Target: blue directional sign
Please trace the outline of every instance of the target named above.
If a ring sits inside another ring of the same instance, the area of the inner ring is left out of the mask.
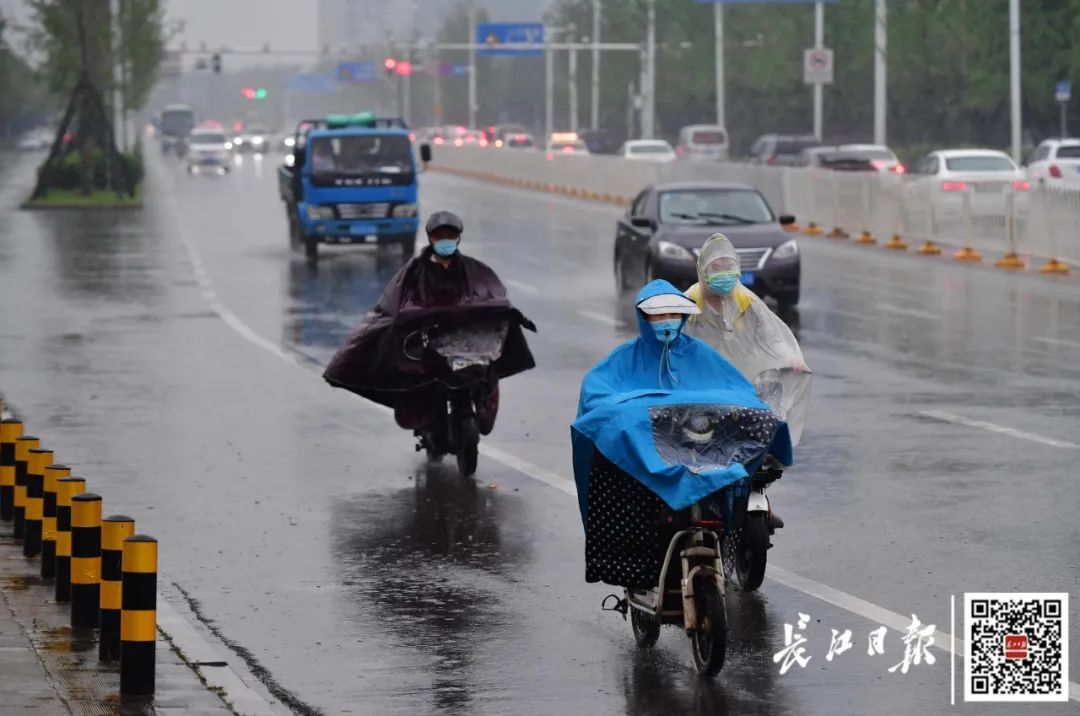
[[[478,23],[476,43],[486,45],[485,49],[478,50],[478,54],[488,56],[534,56],[543,54],[543,49],[515,49],[514,45],[543,44],[545,36],[544,24],[540,22],[526,22],[522,23]]]
[[[1071,97],[1071,82],[1066,80],[1067,81],[1058,81],[1055,86],[1055,96],[1058,102],[1068,102]]]
[[[293,76],[288,79],[286,85],[287,89],[294,91],[318,94],[326,94],[333,93],[336,89],[336,81],[334,77],[329,75],[313,74],[299,74]]]
[[[365,83],[377,81],[379,77],[378,69],[374,62],[351,61],[347,61],[338,63],[337,70],[337,81],[345,83]]]
[[[439,67],[439,76],[467,76],[469,72],[468,65],[461,64],[441,63]]]

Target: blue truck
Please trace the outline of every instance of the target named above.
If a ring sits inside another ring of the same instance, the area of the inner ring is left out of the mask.
[[[408,127],[401,118],[378,118],[372,112],[353,115],[339,115],[301,121],[295,133],[292,152],[279,169],[279,194],[285,205],[289,228],[290,246],[295,250],[303,250],[309,259],[317,259],[319,243],[399,245],[407,256],[413,254],[419,221],[418,174],[421,169],[416,160]],[[420,146],[420,160],[424,166],[431,160],[431,149],[427,144]]]

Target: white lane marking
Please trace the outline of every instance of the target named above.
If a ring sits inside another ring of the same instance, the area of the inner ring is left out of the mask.
[[[941,421],[1001,434],[1057,448],[1078,449],[1080,445],[1073,443],[1019,430],[987,421],[969,419],[946,411],[938,410],[924,410],[917,414]]]
[[[625,322],[608,315],[587,310],[578,310],[577,313],[581,316],[614,328],[619,328],[625,326]]]
[[[855,614],[892,628],[904,633],[911,621],[901,615],[850,594],[776,566],[772,564],[768,578],[783,585]],[[573,482],[557,474],[488,444],[481,444],[480,451],[485,455],[531,478],[548,485],[570,496],[576,497],[576,488]],[[259,335],[233,313],[220,304],[214,304],[210,307],[231,328],[244,339],[311,375],[318,374],[283,348]],[[1080,701],[1080,685],[1070,681],[1070,699]],[[191,256],[195,249],[181,233],[181,239]],[[942,638],[948,637],[950,644],[949,650],[955,649],[952,634],[941,634]],[[363,401],[362,405],[369,407],[374,406],[368,401]],[[348,425],[345,421],[334,419],[339,424]]]
[[[1080,349],[1080,341],[1073,341],[1050,337],[1032,337],[1032,341],[1054,345],[1058,345],[1063,346]]]
[[[941,316],[937,314],[882,303],[878,303],[876,307],[883,312],[936,321],[941,320]]]
[[[516,279],[509,278],[505,280],[506,285],[527,294],[534,295],[538,295],[541,293],[540,289],[530,284],[516,280]]]
[[[240,676],[184,617],[180,615],[166,598],[159,594],[157,598],[157,628],[183,656],[210,687],[224,691],[224,696],[238,713],[260,716],[273,716],[276,712],[268,701],[246,684]]]

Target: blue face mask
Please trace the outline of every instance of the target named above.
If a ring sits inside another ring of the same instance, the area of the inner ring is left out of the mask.
[[[652,322],[650,324],[658,340],[665,344],[669,344],[674,341],[681,331],[682,323],[682,319],[666,319]]]
[[[434,240],[433,248],[434,252],[441,257],[450,257],[457,251],[458,243],[458,239],[440,239],[435,241]]]
[[[720,295],[726,295],[731,292],[740,280],[740,275],[736,272],[721,272],[708,277],[706,282],[709,289],[714,293]]]

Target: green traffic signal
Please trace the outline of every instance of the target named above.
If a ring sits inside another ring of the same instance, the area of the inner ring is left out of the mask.
[[[267,90],[261,87],[256,90],[255,95],[255,99],[260,100],[266,99],[268,95]]]

